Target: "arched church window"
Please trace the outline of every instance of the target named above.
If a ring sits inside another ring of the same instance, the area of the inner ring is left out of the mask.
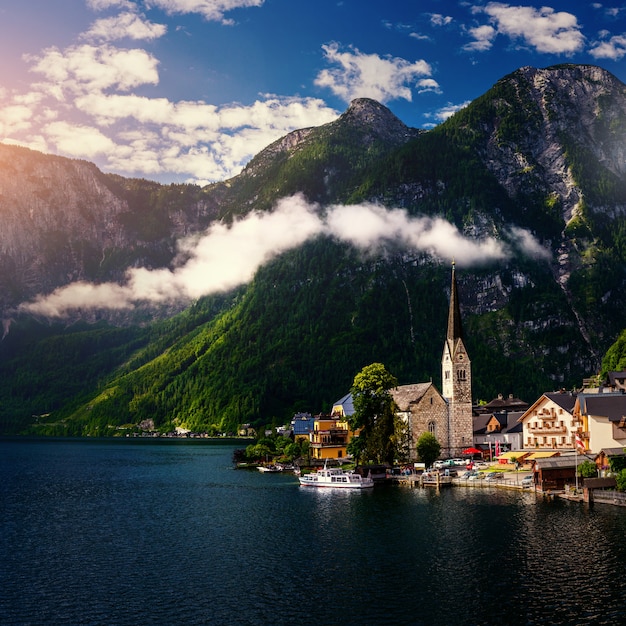
[[[430,421],[428,424],[428,430],[431,434],[436,435],[436,424],[434,421]]]

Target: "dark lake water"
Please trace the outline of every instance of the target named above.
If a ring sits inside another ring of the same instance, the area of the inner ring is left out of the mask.
[[[591,509],[576,503],[537,500],[533,494],[491,489],[454,488],[441,492],[394,486],[353,493],[300,489],[296,477],[232,469],[232,446],[190,442],[80,441],[0,441],[0,624],[129,625],[164,624],[269,625],[334,624],[352,625],[623,624],[626,617],[626,509],[597,504]]]

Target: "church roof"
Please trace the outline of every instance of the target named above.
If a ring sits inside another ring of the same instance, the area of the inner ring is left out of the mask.
[[[434,385],[431,381],[427,383],[421,383],[404,385],[391,389],[390,392],[397,406],[400,411],[408,411],[410,404],[417,402],[422,399],[426,392]]]

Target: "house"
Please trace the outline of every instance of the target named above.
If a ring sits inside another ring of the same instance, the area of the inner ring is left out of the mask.
[[[293,418],[290,425],[294,436],[294,441],[309,440],[310,438],[310,434],[314,428],[314,417],[309,413],[296,413]]]
[[[347,446],[353,434],[350,430],[347,422],[344,418],[340,418],[332,416],[319,416],[314,419],[313,429],[309,435],[311,447],[311,457],[318,460],[344,458],[347,454]]]
[[[354,413],[354,408],[352,394],[348,393],[339,400],[333,405],[331,414],[336,417],[340,417],[345,418],[352,416]]]
[[[529,406],[527,402],[515,397],[510,393],[506,399],[502,394],[499,394],[497,398],[493,399],[489,403],[476,407],[475,410],[478,413],[510,412],[525,411]]]
[[[599,472],[610,470],[610,465],[611,459],[619,458],[624,466],[626,467],[626,449],[623,447],[617,447],[613,448],[603,448],[596,456],[594,460]]]
[[[600,391],[596,393],[579,393],[572,412],[580,427],[579,435],[582,440],[586,450],[600,450],[604,448],[626,447],[626,395],[622,391],[616,392],[608,392]]]
[[[626,370],[617,372],[617,371],[608,372],[607,377],[607,384],[610,390],[615,391],[622,391],[626,392]]]
[[[522,425],[519,419],[523,412],[508,412],[507,411],[489,414],[482,413],[474,416],[474,445],[483,450],[484,457],[492,459],[508,451],[518,451],[523,449],[523,440]]]
[[[572,450],[575,445],[575,434],[582,424],[573,415],[573,409],[576,402],[576,395],[568,392],[556,392],[552,393],[545,393],[518,418],[523,427],[522,438],[522,448],[527,449]]]
[[[593,457],[584,455],[569,454],[539,458],[535,459],[534,470],[535,483],[542,491],[548,491],[563,490],[566,484],[572,485],[576,484],[576,476],[577,466],[584,461],[593,461]]]

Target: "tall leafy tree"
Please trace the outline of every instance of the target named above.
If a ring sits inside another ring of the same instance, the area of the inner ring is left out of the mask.
[[[362,450],[365,459],[380,462],[392,463],[395,457],[394,432],[394,420],[396,407],[389,390],[399,385],[397,379],[387,371],[384,365],[380,363],[373,363],[363,368],[355,377],[351,389],[355,412],[349,419],[350,428],[354,431],[360,428],[358,449]]]
[[[427,467],[431,467],[435,460],[439,457],[442,447],[432,432],[424,432],[419,438],[416,447],[418,456]]]

